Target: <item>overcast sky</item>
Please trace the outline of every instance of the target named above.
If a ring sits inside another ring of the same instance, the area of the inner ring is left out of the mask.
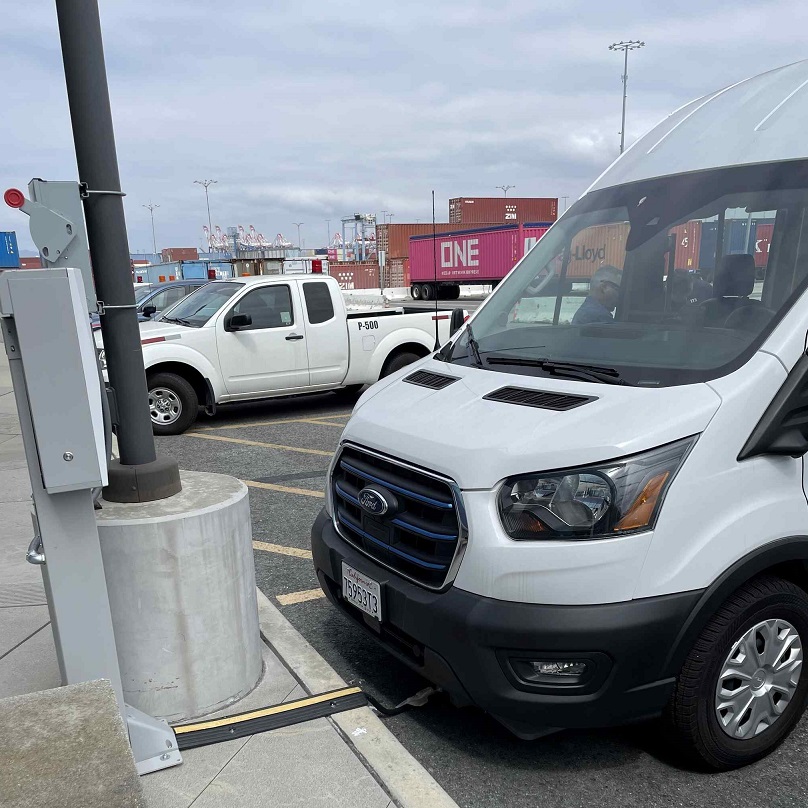
[[[328,218],[334,233],[340,217],[358,212],[393,211],[395,222],[430,219],[430,190],[436,191],[438,221],[447,221],[450,196],[498,196],[497,184],[514,184],[511,196],[578,196],[617,154],[619,144],[622,56],[608,51],[608,44],[624,39],[645,39],[647,46],[629,57],[628,143],[682,103],[750,75],[808,57],[808,4],[789,0],[650,4],[633,0],[598,3],[587,0],[403,0],[399,2],[214,0],[99,0],[131,251],[151,249],[148,202],[156,203],[157,247],[200,246],[206,219],[204,192],[194,179],[217,179],[210,192],[213,226],[252,225],[270,239],[279,232],[296,241],[294,222],[301,222],[306,247],[323,246]],[[5,3],[0,45],[4,121],[0,136],[0,173],[4,186],[23,187],[32,176],[74,180],[76,171],[53,0]],[[32,248],[25,215],[1,206],[0,230],[17,230],[21,248]]]

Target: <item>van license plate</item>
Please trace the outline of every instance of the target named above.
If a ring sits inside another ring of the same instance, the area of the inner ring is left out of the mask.
[[[377,620],[381,621],[382,611],[380,584],[343,562],[342,567],[342,595],[346,601]]]

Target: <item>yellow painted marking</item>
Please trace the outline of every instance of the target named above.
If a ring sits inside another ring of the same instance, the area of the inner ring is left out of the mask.
[[[334,700],[338,698],[361,693],[361,689],[357,687],[350,687],[290,702],[232,716],[193,724],[174,726],[174,731],[177,735],[239,723],[253,719],[296,710],[308,706]]]
[[[280,425],[295,423],[320,423],[323,419],[346,418],[350,418],[350,413],[338,413],[325,415],[320,417],[314,416],[310,418],[299,418],[279,419],[264,421],[245,423],[241,423],[199,428],[185,434],[197,434],[201,432],[206,432],[233,429],[246,429],[254,427]]]
[[[253,548],[256,549],[273,553],[292,556],[300,558],[311,559],[312,555],[311,551],[297,548],[278,545],[260,541],[253,541]]]
[[[342,429],[345,427],[345,423],[334,423],[328,420],[324,419],[311,419],[306,423],[319,424],[317,425],[329,426]]]
[[[277,595],[277,599],[281,605],[285,606],[318,599],[326,597],[321,589],[314,589],[312,590],[306,590],[293,593]]]
[[[321,498],[325,496],[324,492],[310,489],[305,489],[255,481],[247,480],[242,481],[249,487],[296,494]]]
[[[271,443],[255,441],[245,439],[209,434],[203,434],[199,432],[185,433],[193,437],[238,444],[243,445],[255,446],[315,455],[331,457],[334,452],[299,447],[295,447]]]

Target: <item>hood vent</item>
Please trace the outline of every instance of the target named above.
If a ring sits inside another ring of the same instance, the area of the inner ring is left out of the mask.
[[[596,397],[575,395],[535,390],[508,386],[501,388],[482,397],[486,400],[558,411],[570,410],[598,399]]]
[[[404,378],[402,381],[436,390],[440,390],[458,380],[458,377],[449,376],[431,372],[419,370]]]

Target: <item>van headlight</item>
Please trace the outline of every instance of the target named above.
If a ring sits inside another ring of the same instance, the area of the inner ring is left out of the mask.
[[[564,539],[568,540],[602,538],[652,529],[669,486],[696,439],[692,437],[647,452],[609,463],[556,472],[522,475],[506,480],[499,492],[499,512],[504,529],[511,538],[518,540]]]

